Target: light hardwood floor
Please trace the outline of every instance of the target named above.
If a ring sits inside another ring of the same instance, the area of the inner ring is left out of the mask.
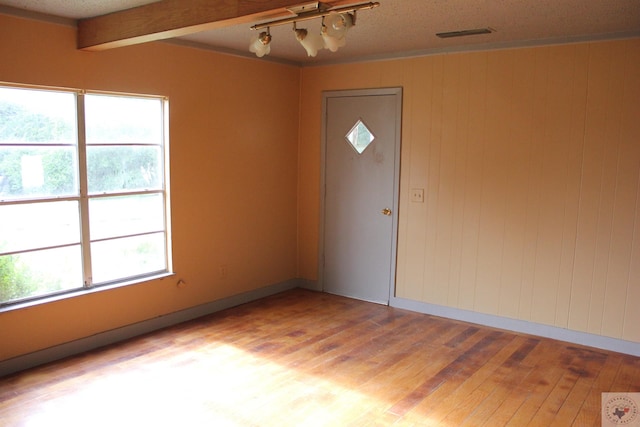
[[[116,345],[0,379],[0,426],[451,426],[600,426],[601,392],[614,391],[640,391],[640,358],[441,318],[305,290],[292,290]]]

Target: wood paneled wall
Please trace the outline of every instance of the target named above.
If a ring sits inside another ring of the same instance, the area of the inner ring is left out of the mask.
[[[320,97],[320,91],[349,87],[404,86],[404,98],[397,285],[396,296],[404,298],[640,342],[640,208],[640,39],[441,55],[376,63],[303,69],[302,114]],[[425,203],[410,203],[409,193],[412,188],[425,188]],[[314,137],[301,128],[301,170],[309,153],[302,142]],[[302,179],[298,191],[307,191],[317,183]],[[299,256],[304,256],[305,242],[299,242]]]

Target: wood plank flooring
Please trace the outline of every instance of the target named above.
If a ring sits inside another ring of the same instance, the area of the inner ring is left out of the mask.
[[[601,392],[640,392],[640,358],[537,337],[468,324],[321,293],[296,289],[115,345],[0,379],[0,426],[416,426],[600,426]]]

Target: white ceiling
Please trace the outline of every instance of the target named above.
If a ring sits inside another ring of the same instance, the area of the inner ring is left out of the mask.
[[[295,39],[290,25],[270,28],[273,38],[270,58],[308,65],[415,55],[458,50],[491,48],[640,36],[640,0],[378,0],[381,7],[357,12],[357,24],[347,34],[347,45],[335,53],[325,50],[319,52],[316,58],[309,58]],[[1,5],[72,19],[92,17],[153,2],[148,0],[0,0]],[[175,39],[177,42],[198,45],[243,55],[251,55],[248,51],[249,40],[255,34],[246,24],[193,34]],[[495,29],[491,34],[448,39],[439,39],[434,33],[479,28],[484,27]],[[320,23],[319,18],[298,24],[299,28],[319,31]],[[366,0],[354,0],[355,4]]]

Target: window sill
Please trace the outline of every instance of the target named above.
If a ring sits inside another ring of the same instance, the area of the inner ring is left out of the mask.
[[[7,306],[0,306],[0,314],[2,313],[34,307],[41,305],[68,299],[84,296],[95,293],[98,293],[115,289],[144,283],[155,280],[161,280],[170,277],[175,276],[175,272],[166,272],[138,279],[112,284],[104,285],[88,288],[82,288],[59,294],[22,302],[18,302],[6,305]]]

